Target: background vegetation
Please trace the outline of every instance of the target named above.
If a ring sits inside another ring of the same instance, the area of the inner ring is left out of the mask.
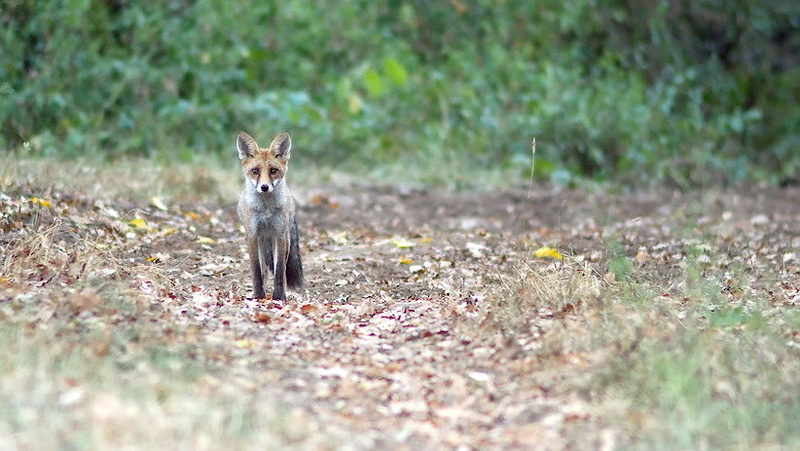
[[[800,171],[800,4],[794,0],[677,1],[589,0],[505,0],[288,2],[195,0],[160,1],[9,0],[0,8],[0,149],[63,157],[114,159],[124,156],[146,156],[171,161],[214,155],[230,158],[234,131],[245,128],[266,140],[280,128],[293,131],[304,162],[383,174],[412,167],[420,180],[448,179],[463,184],[482,172],[527,175],[531,164],[530,139],[537,137],[537,171],[562,184],[581,177],[676,183],[683,186],[744,180],[789,181]]]
[[[535,445],[583,449],[800,449],[800,309],[800,236],[800,190],[766,187],[766,183],[800,183],[800,1],[496,0],[292,1],[2,0],[0,9],[0,323],[0,449],[204,449],[453,448],[512,449]],[[240,182],[232,140],[241,128],[265,141],[282,128],[294,133],[298,174],[310,180],[370,176],[467,187],[527,179],[531,165],[530,139],[537,138],[536,168],[542,179],[564,184],[593,180],[712,189],[665,195],[665,189],[616,197],[613,189],[482,193],[387,188],[373,184],[296,185],[309,288],[285,304],[251,299],[244,245],[234,206]],[[717,191],[717,184],[748,184]]]

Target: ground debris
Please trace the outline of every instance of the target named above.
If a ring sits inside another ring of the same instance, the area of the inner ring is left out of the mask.
[[[357,435],[356,448],[403,444],[411,448],[608,448],[633,443],[631,438],[649,419],[639,412],[623,422],[593,401],[600,389],[580,376],[605,365],[624,365],[644,344],[664,339],[694,317],[707,319],[702,328],[749,328],[753,300],[767,295],[774,310],[796,307],[799,299],[800,189],[757,189],[694,193],[647,193],[624,196],[543,190],[533,197],[512,191],[479,195],[374,189],[361,185],[328,198],[316,192],[298,202],[307,284],[286,301],[250,299],[251,287],[233,199],[229,205],[185,204],[158,196],[141,205],[102,203],[67,192],[35,197],[35,188],[22,186],[0,196],[0,223],[3,267],[0,276],[0,319],[18,318],[34,330],[65,320],[73,334],[91,328],[97,341],[89,349],[94,357],[119,359],[125,367],[147,340],[185,359],[169,365],[200,367],[204,376],[195,382],[198,390],[246,399],[271,399],[289,413],[286,443],[296,443],[305,432],[344,440]],[[114,421],[110,412],[120,412],[128,423],[143,414],[114,392],[92,395],[84,384],[78,382],[55,398],[61,407],[82,408],[102,421]],[[645,295],[653,310],[636,310],[603,301],[609,293],[621,293],[645,273],[653,291]],[[627,317],[630,326],[602,339],[593,338],[607,315]],[[738,385],[722,380],[715,385],[715,396],[737,397]],[[800,332],[787,323],[780,332],[798,349]],[[123,326],[136,332],[122,340],[113,331]],[[325,449],[339,447],[323,440],[307,439]],[[700,281],[714,293],[691,288]]]

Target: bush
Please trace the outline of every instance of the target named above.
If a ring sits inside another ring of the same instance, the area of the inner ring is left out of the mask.
[[[231,153],[234,132],[243,128],[265,138],[281,129],[292,130],[312,161],[372,169],[411,164],[436,179],[445,163],[456,182],[483,166],[524,175],[530,166],[530,138],[538,137],[537,168],[555,178],[585,177],[677,182],[681,185],[747,179],[779,180],[799,172],[798,129],[800,110],[791,99],[799,98],[800,10],[792,1],[713,3],[651,1],[643,3],[606,0],[553,1],[486,0],[442,2],[406,1],[279,2],[195,0],[165,2],[68,0],[43,2],[11,0],[2,8],[0,79],[1,148],[14,149],[27,141],[41,155],[116,157],[126,155],[165,156],[188,159],[197,154]]]

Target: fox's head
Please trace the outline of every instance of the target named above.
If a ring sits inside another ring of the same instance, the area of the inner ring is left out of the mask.
[[[236,144],[245,179],[252,183],[258,193],[270,193],[282,182],[287,171],[291,152],[291,139],[288,132],[281,132],[274,139],[268,148],[260,148],[255,139],[245,132],[239,132],[236,139]]]

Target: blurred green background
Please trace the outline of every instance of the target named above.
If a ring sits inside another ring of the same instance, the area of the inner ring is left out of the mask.
[[[127,155],[184,161],[215,155],[236,158],[232,143],[236,130],[248,130],[266,144],[278,130],[290,130],[306,164],[379,174],[387,168],[400,168],[422,182],[447,177],[458,185],[485,171],[526,178],[531,166],[531,137],[537,139],[536,170],[540,178],[562,183],[584,179],[673,184],[686,187],[742,181],[787,182],[800,172],[800,4],[797,0],[665,1],[606,0],[290,1],[4,0],[0,17],[0,150],[46,156],[112,159]]]

